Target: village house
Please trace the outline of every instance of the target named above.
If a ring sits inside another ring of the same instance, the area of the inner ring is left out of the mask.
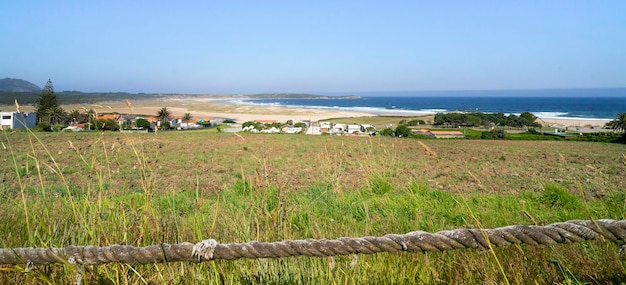
[[[347,129],[347,125],[345,124],[338,123],[333,126],[331,133],[336,134],[343,134]]]
[[[27,113],[25,112],[0,112],[0,128],[5,129],[3,128],[16,129],[27,129],[36,127],[36,113],[32,112]]]
[[[301,132],[302,130],[302,128],[300,127],[286,127],[288,128],[283,128],[283,130],[280,130],[284,133],[291,134],[296,134]]]
[[[362,133],[361,132],[361,125],[351,124],[349,124],[346,130],[348,134]]]
[[[118,123],[121,129],[125,119],[119,114],[105,114],[97,117],[96,119],[101,120],[112,120]]]
[[[319,124],[320,132],[323,133],[329,133],[331,130],[331,123],[329,122],[320,122]]]
[[[319,127],[312,126],[306,134],[319,134],[342,135],[355,135],[371,134],[375,132],[375,128],[371,125],[367,124],[349,124],[339,123],[333,124],[329,122],[319,122]],[[316,131],[310,131],[314,129]]]

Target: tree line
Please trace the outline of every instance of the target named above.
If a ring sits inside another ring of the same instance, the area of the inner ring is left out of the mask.
[[[87,123],[89,129],[100,130],[107,130],[116,131],[120,130],[120,125],[116,120],[110,119],[98,119],[98,113],[93,109],[84,109],[84,112],[74,109],[67,112],[60,106],[58,98],[54,91],[53,85],[50,78],[35,101],[35,110],[37,121],[37,129],[44,131],[58,130],[69,124]],[[170,129],[170,124],[169,119],[171,112],[165,106],[157,112],[156,117],[158,118],[161,129]],[[144,119],[137,119],[132,122],[128,120],[124,122],[123,128],[151,128],[151,123]],[[191,113],[185,113],[181,120],[187,123],[192,119]]]
[[[541,127],[540,123],[536,122],[537,118],[535,115],[529,112],[523,112],[518,116],[514,114],[505,115],[503,112],[495,113],[486,113],[478,112],[464,113],[454,112],[452,113],[437,113],[434,118],[434,125],[454,128],[461,127],[479,127],[483,126],[487,128],[490,126],[505,126],[518,128],[527,127]]]

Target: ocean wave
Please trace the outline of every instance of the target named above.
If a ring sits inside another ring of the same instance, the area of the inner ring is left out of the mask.
[[[562,118],[569,114],[570,113],[564,112],[530,112],[533,114],[537,117],[542,118],[551,118],[555,119],[558,118]],[[519,115],[521,114],[516,114]]]
[[[572,115],[570,113],[566,112],[530,112],[533,113],[536,117],[544,119],[557,119],[578,120],[584,121],[587,120],[604,120],[609,121],[613,119],[607,118],[598,118],[584,117]]]
[[[443,109],[424,109],[414,110],[398,108],[378,107],[354,106],[349,107],[345,106],[331,105],[333,106],[315,105],[283,104],[279,102],[259,102],[252,100],[229,100],[222,102],[228,104],[267,107],[283,107],[288,108],[311,109],[342,111],[369,113],[379,115],[425,115],[434,114],[442,112],[446,112],[449,110]]]
[[[317,100],[314,102],[302,100],[303,104],[294,103],[275,100],[264,101],[245,99],[234,99],[230,100],[225,100],[220,102],[227,104],[266,107],[276,107],[340,111],[366,113],[377,115],[403,115],[408,116],[433,115],[439,113],[455,112],[456,108],[447,109],[427,106],[424,108],[408,108],[400,104],[392,105],[387,101],[383,102],[377,102],[381,106],[343,106],[336,104],[331,104],[326,105],[315,102],[326,102],[323,100]],[[585,114],[575,111],[571,112],[555,111],[529,111],[534,115],[543,119],[556,119],[583,120],[612,120],[609,118],[601,118],[601,114]],[[494,107],[488,108],[484,108],[479,108],[473,107],[461,112],[471,112],[498,113],[490,110]],[[507,112],[503,110],[506,115],[513,114],[519,116],[519,111]],[[419,104],[408,104],[414,106]]]

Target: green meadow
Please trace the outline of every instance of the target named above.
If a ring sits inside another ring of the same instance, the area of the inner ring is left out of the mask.
[[[459,228],[493,228],[516,224],[543,225],[575,219],[625,219],[626,209],[626,145],[592,142],[493,140],[425,140],[382,137],[342,137],[275,134],[235,134],[201,130],[194,131],[147,133],[90,132],[60,133],[0,132],[0,247],[63,247],[69,245],[107,246],[114,244],[141,246],[163,243],[198,242],[211,237],[221,243],[294,239],[328,239],[404,233],[417,230],[434,232]],[[494,251],[460,250],[437,253],[384,253],[360,256],[353,266],[353,256],[338,256],[333,259],[302,257],[230,261],[218,260],[201,263],[169,263],[145,265],[119,264],[84,267],[83,284],[409,284],[419,283],[428,284],[617,284],[626,278],[625,264],[615,243],[593,242],[544,246],[522,245],[498,248]],[[76,267],[68,264],[54,264],[44,266],[0,265],[0,284],[67,284],[75,281]]]

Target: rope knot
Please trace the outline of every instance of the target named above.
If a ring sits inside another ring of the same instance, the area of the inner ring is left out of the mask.
[[[192,257],[197,257],[198,261],[202,261],[202,257],[203,258],[208,261],[209,260],[213,259],[214,252],[216,247],[217,247],[218,243],[216,240],[212,239],[206,239],[196,244],[193,246],[192,253]]]
[[[67,262],[72,265],[76,266],[81,264],[84,262],[79,258],[74,257],[76,256],[70,256],[69,258],[68,256]]]

